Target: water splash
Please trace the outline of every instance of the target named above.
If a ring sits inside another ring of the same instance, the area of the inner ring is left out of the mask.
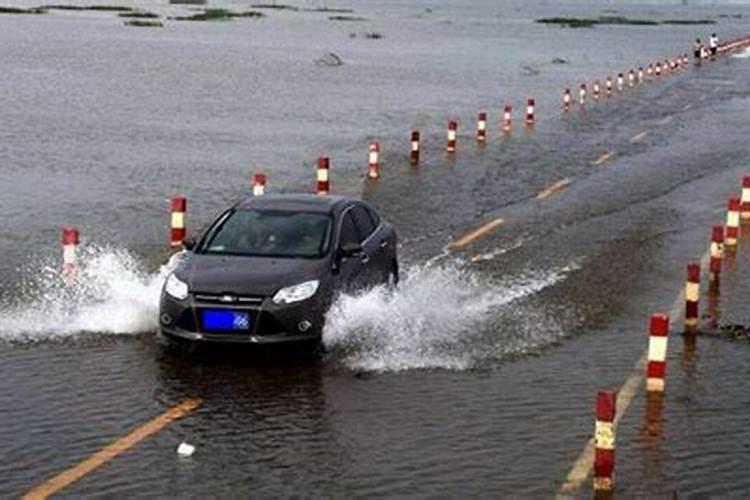
[[[116,248],[88,245],[79,249],[79,277],[73,285],[67,287],[61,280],[58,266],[53,266],[51,260],[27,267],[21,289],[14,297],[11,303],[0,306],[0,341],[29,342],[70,337],[86,333],[131,334],[154,331],[157,327],[159,296],[161,287],[172,266],[164,266],[156,273],[146,271],[142,262],[126,250]]]
[[[330,356],[351,369],[370,371],[397,371],[409,369],[440,368],[458,370],[468,369],[489,358],[498,359],[557,341],[564,333],[539,311],[528,311],[520,315],[510,314],[514,321],[529,323],[509,326],[510,334],[504,335],[490,325],[505,313],[511,313],[514,308],[504,307],[519,299],[530,296],[564,279],[567,273],[578,268],[574,265],[551,271],[528,271],[516,277],[493,282],[457,264],[447,264],[439,267],[423,266],[410,269],[395,292],[381,286],[359,295],[343,295],[336,302],[329,313],[323,339]]]

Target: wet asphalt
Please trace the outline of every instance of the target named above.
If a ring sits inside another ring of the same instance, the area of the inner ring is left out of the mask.
[[[362,196],[399,228],[405,280],[397,298],[383,302],[374,293],[354,299],[337,313],[324,353],[215,351],[189,355],[167,349],[151,330],[122,335],[88,333],[37,341],[14,340],[0,343],[0,456],[0,496],[17,496],[71,466],[188,397],[202,398],[201,407],[62,490],[60,497],[226,497],[549,497],[556,492],[593,430],[593,403],[597,389],[620,388],[645,348],[649,313],[669,310],[684,284],[686,263],[698,260],[707,250],[711,225],[723,222],[727,195],[739,193],[741,175],[747,173],[750,64],[743,58],[721,58],[564,115],[547,106],[533,131],[517,125],[511,137],[501,138],[492,124],[486,146],[476,146],[469,123],[459,131],[458,153],[451,159],[442,153],[443,136],[435,133],[424,142],[424,162],[414,170],[400,153],[385,152],[383,177],[376,182],[353,179]],[[624,497],[743,497],[750,489],[746,468],[749,399],[745,381],[750,362],[750,342],[724,337],[718,325],[750,324],[747,303],[750,232],[745,229],[734,264],[726,267],[714,318],[706,317],[695,345],[686,344],[673,323],[668,359],[667,391],[660,405],[648,407],[642,387],[618,428],[617,493]],[[462,250],[449,250],[449,243],[497,217],[505,223]],[[157,262],[163,254],[154,238],[138,249],[145,262]],[[545,199],[536,199],[540,190],[565,178],[568,187]],[[194,457],[179,459],[174,450],[182,440],[197,445]],[[613,153],[608,161],[592,166],[604,153]],[[590,484],[584,484],[579,496],[590,496]],[[703,293],[702,312],[709,312]]]

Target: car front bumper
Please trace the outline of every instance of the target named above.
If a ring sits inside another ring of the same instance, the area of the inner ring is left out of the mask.
[[[165,336],[200,343],[255,344],[275,344],[301,342],[319,340],[322,334],[326,304],[319,296],[292,304],[274,304],[269,297],[256,297],[253,303],[222,303],[212,297],[208,300],[206,294],[191,294],[185,301],[179,301],[163,293],[160,301],[159,324],[161,334]],[[235,311],[248,314],[251,322],[250,329],[237,331],[207,331],[202,324],[202,313],[203,309]]]

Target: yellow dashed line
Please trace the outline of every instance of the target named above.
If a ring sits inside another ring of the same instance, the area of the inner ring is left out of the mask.
[[[590,438],[568,474],[556,497],[558,499],[566,499],[574,496],[588,477],[594,464],[594,439]],[[647,348],[637,362],[632,373],[618,392],[616,407],[615,425],[618,424],[636,395],[643,381],[648,354]],[[684,287],[674,301],[670,310],[670,320],[675,326],[682,318],[685,300],[685,292]],[[702,269],[706,269],[711,253],[707,252],[702,256],[701,263]],[[644,326],[646,321],[644,318]]]
[[[487,223],[475,230],[467,234],[451,244],[450,246],[455,249],[460,249],[465,247],[477,239],[488,233],[505,222],[503,218],[498,218]]]
[[[544,189],[537,194],[536,199],[545,199],[568,186],[571,182],[571,178],[565,178],[554,183]]]
[[[146,438],[159,431],[175,420],[180,418],[192,412],[202,404],[202,399],[187,399],[134,430],[130,433],[92,455],[77,465],[61,473],[31,490],[24,495],[24,500],[33,500],[44,499],[66,487]]]
[[[595,160],[591,162],[592,167],[593,166],[598,166],[603,164],[613,157],[615,154],[615,152],[608,152],[603,154]]]

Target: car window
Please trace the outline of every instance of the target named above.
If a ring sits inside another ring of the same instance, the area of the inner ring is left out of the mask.
[[[237,210],[226,217],[208,236],[202,250],[207,253],[259,256],[298,257],[320,257],[326,252],[331,217],[327,214],[285,211],[277,210]]]
[[[359,232],[361,238],[360,242],[364,242],[373,232],[375,230],[375,226],[366,208],[361,205],[355,205],[349,212],[352,216]]]
[[[360,237],[351,214],[349,210],[344,216],[342,220],[339,243],[339,247],[343,247],[347,244],[358,244],[360,241]]]

